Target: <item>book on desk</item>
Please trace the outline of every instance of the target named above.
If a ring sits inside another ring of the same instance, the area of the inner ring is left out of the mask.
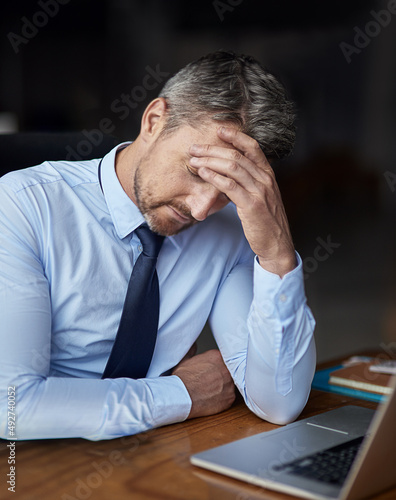
[[[312,385],[312,388],[341,394],[363,399],[379,402],[382,398],[390,393],[389,383],[394,372],[386,367],[384,373],[381,367],[382,361],[375,358],[361,357],[353,357],[344,361],[343,364],[335,366],[316,372]]]

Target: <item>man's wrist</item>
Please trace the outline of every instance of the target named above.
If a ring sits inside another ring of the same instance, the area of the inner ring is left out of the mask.
[[[284,258],[280,258],[276,260],[269,260],[264,258],[257,255],[257,260],[261,267],[267,271],[277,275],[282,279],[286,274],[290,272],[297,267],[297,260],[294,251],[293,254],[285,256]]]
[[[150,388],[154,403],[153,410],[153,421],[154,427],[165,425],[186,420],[190,414],[192,402],[186,387],[179,376],[169,376],[146,379],[144,380]]]

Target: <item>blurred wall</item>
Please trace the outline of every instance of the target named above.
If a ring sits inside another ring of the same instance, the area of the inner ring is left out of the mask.
[[[317,321],[316,336],[319,360],[367,347],[396,350],[395,259],[396,131],[396,4],[394,0],[380,1],[354,0],[319,3],[283,1],[219,0],[198,2],[147,0],[55,0],[19,1],[6,3],[0,21],[0,130],[40,131],[85,130],[88,141],[100,141],[101,133],[110,133],[122,139],[133,139],[139,130],[140,116],[148,102],[156,96],[166,78],[188,62],[205,53],[221,48],[251,54],[281,78],[295,103],[298,113],[298,138],[294,155],[276,166],[276,172],[282,191],[297,249],[303,258],[307,296]],[[207,334],[202,341],[201,349],[212,345]]]

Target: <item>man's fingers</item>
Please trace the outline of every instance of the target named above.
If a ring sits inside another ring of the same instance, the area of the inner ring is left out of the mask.
[[[189,393],[192,401],[192,406],[189,418],[214,414],[229,408],[235,399],[235,387],[231,376],[223,361],[220,353],[216,350],[212,350],[195,356],[181,363],[173,370],[172,374],[177,376],[181,379]]]
[[[190,160],[190,165],[197,169],[198,176],[200,175],[200,171],[204,169],[209,169],[216,173],[233,180],[248,191],[254,190],[259,176],[258,172],[251,173],[242,162],[238,162],[234,159],[230,159],[217,157],[192,157]]]
[[[222,126],[217,131],[218,136],[225,142],[233,145],[237,149],[242,152],[244,156],[256,164],[262,164],[261,167],[266,167],[270,166],[269,163],[257,141],[249,136],[234,128]]]
[[[265,187],[272,189],[275,181],[274,172],[257,142],[250,137],[234,128],[220,127],[217,134],[232,147],[203,144],[195,144],[190,147],[190,164],[205,181],[209,182],[222,191],[236,204],[244,201],[244,197],[233,198],[233,193],[235,193],[238,185],[250,194],[261,196]],[[232,179],[235,183],[227,180]]]
[[[202,179],[227,196],[236,206],[246,238],[253,252],[258,256],[260,264],[266,269],[277,274],[281,277],[294,268],[296,263],[293,244],[279,189],[273,170],[257,141],[234,127],[221,126],[217,129],[217,133],[222,142],[215,145],[193,145],[190,149],[190,165]]]
[[[243,181],[251,178],[259,180],[265,172],[264,168],[265,160],[264,154],[261,164],[252,161],[239,151],[233,148],[208,145],[204,145],[194,144],[189,151],[191,155],[190,164],[194,167],[202,167],[206,166],[220,172],[224,175],[236,178],[244,185],[249,186]]]
[[[198,173],[202,179],[211,184],[221,192],[225,194],[237,207],[242,207],[250,205],[250,193],[236,181],[233,178],[224,176],[204,166],[203,168],[199,169]]]

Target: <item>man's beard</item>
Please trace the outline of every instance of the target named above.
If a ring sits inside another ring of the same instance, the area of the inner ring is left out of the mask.
[[[135,170],[134,185],[134,192],[137,205],[151,230],[154,232],[164,236],[171,236],[177,234],[198,222],[192,215],[188,207],[184,204],[173,200],[165,201],[154,201],[151,194],[142,185],[140,171],[140,166]],[[173,208],[182,215],[191,221],[181,225],[169,218],[161,217],[157,209],[163,206],[169,206]]]

